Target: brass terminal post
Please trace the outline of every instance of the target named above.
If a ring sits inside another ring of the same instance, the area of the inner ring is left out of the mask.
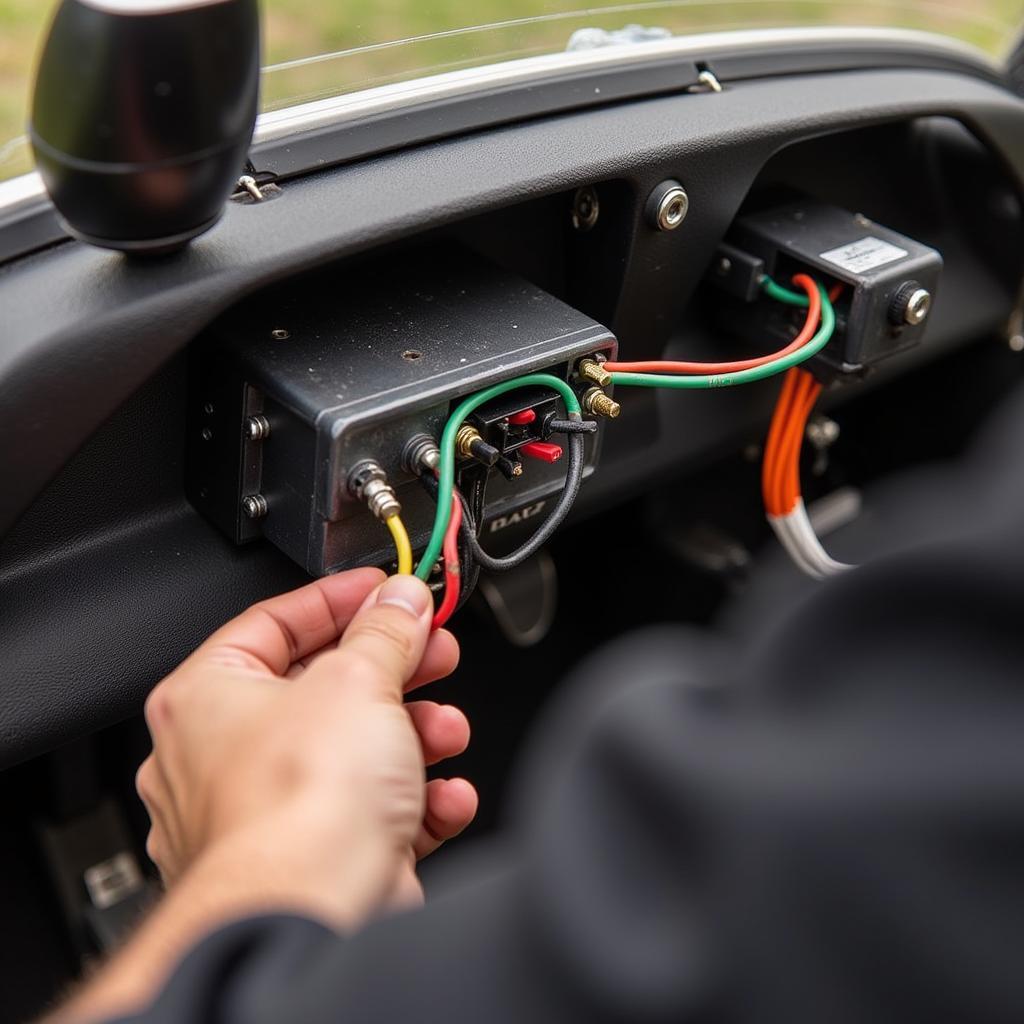
[[[612,383],[612,379],[611,375],[600,363],[595,360],[590,358],[586,358],[581,361],[577,369],[577,372],[580,378],[591,382],[603,388]]]
[[[613,419],[619,417],[621,406],[598,387],[592,387],[585,392],[581,400],[581,406],[586,413]]]
[[[489,467],[494,466],[501,454],[498,449],[486,443],[474,427],[464,424],[459,429],[456,435],[455,447],[457,454],[464,458],[471,458]]]

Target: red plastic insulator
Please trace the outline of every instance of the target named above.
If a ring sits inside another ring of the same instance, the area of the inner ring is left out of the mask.
[[[531,408],[519,412],[508,417],[509,424],[517,426],[522,425],[526,425],[534,422],[537,417],[536,411]]]
[[[548,463],[553,463],[559,460],[563,454],[562,447],[554,443],[534,441],[525,444],[518,450],[524,455]]]

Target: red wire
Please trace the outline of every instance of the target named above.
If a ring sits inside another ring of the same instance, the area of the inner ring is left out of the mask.
[[[809,302],[807,317],[798,335],[784,348],[764,356],[738,361],[715,363],[667,361],[625,362],[608,361],[602,364],[604,369],[611,372],[667,373],[690,374],[720,374],[733,373],[763,365],[783,357],[802,347],[810,340],[817,328],[820,319],[821,299],[815,282],[806,274],[797,274],[791,279],[807,293]]]
[[[453,494],[450,520],[444,538],[442,551],[445,575],[445,587],[444,598],[436,611],[432,621],[432,629],[436,630],[445,624],[454,612],[459,599],[461,588],[461,571],[458,552],[458,536],[462,521],[462,505],[457,496]]]

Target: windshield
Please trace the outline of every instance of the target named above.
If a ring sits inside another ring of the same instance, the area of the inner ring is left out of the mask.
[[[569,49],[582,50],[609,43],[721,30],[821,25],[892,27],[926,30],[966,41],[996,57],[1012,43],[1024,9],[1024,0],[859,0],[855,3],[826,0],[727,0],[645,0],[580,8],[568,0],[359,0],[263,0],[265,70],[261,95],[264,110],[443,71]],[[55,3],[39,0],[0,0],[0,180],[31,169],[31,155],[24,133],[32,68]]]

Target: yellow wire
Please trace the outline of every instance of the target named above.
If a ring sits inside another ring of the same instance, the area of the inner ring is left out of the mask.
[[[413,555],[409,536],[400,515],[396,514],[389,517],[385,522],[394,540],[398,558],[398,564],[397,573],[402,574],[413,574]]]

